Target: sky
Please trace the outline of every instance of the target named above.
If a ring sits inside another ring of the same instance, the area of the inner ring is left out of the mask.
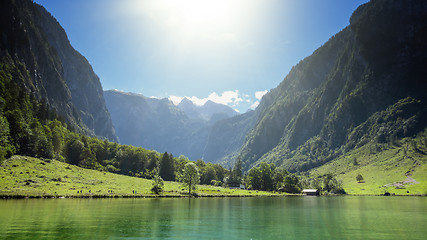
[[[164,0],[34,0],[49,11],[58,21],[65,30],[73,47],[86,57],[99,77],[104,90],[114,89],[142,94],[147,97],[168,98],[176,104],[185,96],[200,106],[208,100],[225,104],[242,113],[257,106],[262,96],[281,82],[293,66],[311,54],[331,37],[347,26],[352,12],[368,0]]]

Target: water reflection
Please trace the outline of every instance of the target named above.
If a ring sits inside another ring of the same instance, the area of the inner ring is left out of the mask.
[[[425,228],[427,206],[426,198],[408,197],[385,198],[381,197],[288,197],[286,198],[230,198],[170,199],[66,199],[8,200],[0,201],[0,239],[201,239],[399,239],[422,239],[427,232]]]

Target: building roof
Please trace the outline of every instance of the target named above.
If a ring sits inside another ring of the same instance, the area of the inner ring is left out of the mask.
[[[301,192],[306,193],[314,193],[319,191],[316,189],[303,189],[303,191]]]

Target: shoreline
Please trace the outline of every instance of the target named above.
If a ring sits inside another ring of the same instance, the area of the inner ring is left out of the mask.
[[[277,195],[273,194],[271,195],[198,195],[194,196],[186,195],[110,195],[112,196],[104,195],[96,195],[78,196],[74,195],[70,196],[65,196],[43,195],[35,195],[31,196],[25,195],[0,195],[0,200],[23,199],[83,199],[87,199],[94,198],[98,199],[101,198],[105,199],[110,198],[110,199],[129,198],[148,198],[152,199],[159,198],[228,198],[226,197],[235,198],[263,197],[340,197],[344,196],[355,197],[367,197],[365,196],[374,197],[426,197],[427,195],[392,195],[388,196],[380,195],[358,195],[360,194],[350,195],[346,194],[340,195],[330,195],[310,196],[299,194]]]
[[[81,198],[106,198],[104,199],[110,198],[114,199],[121,198],[152,198],[150,199],[159,198],[223,198],[230,197],[235,198],[239,197],[241,198],[246,197],[244,198],[251,197],[275,197],[298,196],[304,196],[302,195],[200,195],[196,196],[182,195],[161,195],[157,196],[147,195],[143,195],[133,196],[127,195],[119,196],[121,195],[107,196],[103,195],[83,196],[54,196],[50,195],[38,196],[12,195],[14,196],[0,196],[0,200],[15,199],[71,199],[76,198],[74,199]]]

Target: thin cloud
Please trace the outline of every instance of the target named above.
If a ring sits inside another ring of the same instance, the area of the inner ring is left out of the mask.
[[[259,91],[255,92],[255,98],[259,100],[261,100],[264,95],[269,91],[267,90],[263,90],[265,91]]]
[[[251,109],[255,109],[259,104],[261,102],[257,101],[253,103],[250,107]]]
[[[239,95],[239,91],[237,90],[233,91],[225,91],[220,95],[219,95],[215,92],[211,93],[208,97],[208,100],[210,100],[214,102],[223,104],[228,105],[230,105],[234,107],[238,105],[239,103],[243,101],[243,100]]]
[[[231,106],[232,107],[236,107],[240,103],[244,101],[244,100],[240,95],[239,90],[235,90],[233,91],[225,91],[220,94],[213,92],[207,97],[205,98],[199,98],[195,96],[190,96],[192,97],[186,96],[182,97],[178,96],[170,96],[169,99],[176,105],[177,105],[181,102],[184,97],[190,100],[195,104],[201,106],[205,104],[209,100],[213,102]]]
[[[170,96],[169,99],[170,100],[174,103],[173,104],[177,105],[181,102],[184,97],[174,96]]]

